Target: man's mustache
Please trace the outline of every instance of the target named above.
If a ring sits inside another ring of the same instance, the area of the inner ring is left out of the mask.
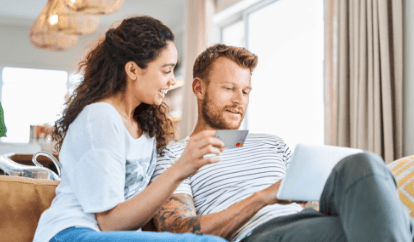
[[[232,106],[225,106],[224,110],[225,109],[226,110],[230,110],[239,112],[240,114],[244,114],[244,110],[242,106],[234,105]]]

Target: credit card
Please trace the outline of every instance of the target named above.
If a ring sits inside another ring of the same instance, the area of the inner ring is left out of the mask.
[[[233,148],[242,147],[247,137],[249,131],[247,130],[217,130],[215,134],[215,137],[221,140],[224,144],[226,149],[229,148]]]

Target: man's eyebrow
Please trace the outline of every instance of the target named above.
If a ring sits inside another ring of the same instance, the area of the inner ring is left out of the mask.
[[[238,86],[236,83],[230,82],[225,82],[222,84],[229,84],[233,85]],[[250,86],[245,87],[250,90],[252,90],[252,87]]]

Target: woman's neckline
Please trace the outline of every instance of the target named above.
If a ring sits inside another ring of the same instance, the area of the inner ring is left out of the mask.
[[[128,129],[125,125],[124,123],[121,115],[115,107],[111,104],[107,102],[103,101],[97,101],[99,102],[95,102],[95,104],[106,104],[110,106],[115,110],[119,117],[121,122],[122,122],[122,125],[124,129],[127,133],[130,136],[128,137],[136,141],[139,140],[145,136],[147,135],[142,131],[142,132],[140,136],[136,138],[132,136]]]

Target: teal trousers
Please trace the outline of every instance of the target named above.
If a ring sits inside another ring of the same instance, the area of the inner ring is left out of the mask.
[[[278,217],[267,222],[254,229],[251,234],[244,238],[241,242],[280,242],[312,241],[323,242],[343,241],[356,242],[377,242],[381,241],[394,242],[404,242],[413,241],[414,235],[414,220],[409,217],[398,196],[396,183],[392,174],[386,167],[381,157],[371,153],[361,153],[346,157],[335,166],[326,183],[320,198],[320,211],[316,211],[310,208],[289,216]]]

